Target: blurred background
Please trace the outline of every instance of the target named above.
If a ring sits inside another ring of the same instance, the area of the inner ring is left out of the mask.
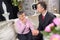
[[[29,18],[29,20],[31,20],[36,29],[38,27],[38,13],[36,12],[37,11],[32,9],[32,5],[37,3],[38,1],[45,1],[47,3],[47,10],[53,13],[53,14],[55,14],[57,17],[60,17],[60,0],[0,0],[0,40],[16,40],[17,38],[16,38],[16,34],[14,29],[14,23],[17,19],[16,19],[17,18],[17,13],[18,11],[24,10],[28,18]],[[7,9],[6,9],[8,13],[10,13],[10,15],[9,15],[9,19],[12,19],[13,20],[5,21],[6,20],[5,17],[2,16],[2,14],[6,13],[4,11],[2,7],[2,2],[4,2],[6,6]],[[34,15],[35,14],[35,15]],[[34,15],[34,16],[33,15]]]

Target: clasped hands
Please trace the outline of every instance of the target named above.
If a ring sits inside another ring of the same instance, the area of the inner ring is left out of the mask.
[[[33,36],[37,36],[39,33],[39,31],[37,30],[32,30],[32,34]]]

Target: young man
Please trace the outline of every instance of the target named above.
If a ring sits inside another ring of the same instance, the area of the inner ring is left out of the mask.
[[[35,5],[37,6],[37,10],[40,14],[41,13],[38,18],[39,18],[39,25],[38,29],[39,31],[43,31],[48,24],[49,26],[50,22],[51,24],[53,20],[56,16],[51,13],[47,11],[47,4],[46,3],[41,1],[42,2],[39,2]],[[34,39],[35,40],[43,40],[43,35],[40,33],[38,33]]]

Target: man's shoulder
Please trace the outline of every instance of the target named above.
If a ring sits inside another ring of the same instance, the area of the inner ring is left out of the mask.
[[[47,12],[50,17],[56,17],[56,15],[52,14],[54,13],[48,12]]]

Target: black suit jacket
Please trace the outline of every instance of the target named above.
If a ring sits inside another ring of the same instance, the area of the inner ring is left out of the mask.
[[[49,12],[47,12],[45,16],[44,21],[42,19],[42,15],[43,14],[39,15],[39,25],[38,29],[39,31],[43,31],[47,25],[48,25],[53,22],[53,20],[56,16]]]

